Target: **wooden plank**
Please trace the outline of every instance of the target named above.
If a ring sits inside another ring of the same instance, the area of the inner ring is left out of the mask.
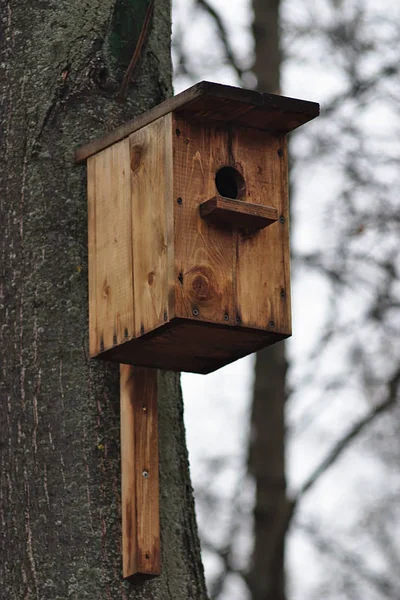
[[[235,225],[239,228],[245,228],[255,230],[262,229],[278,220],[278,213],[276,208],[252,203],[247,203],[242,200],[238,200],[227,198],[220,196],[216,196],[200,204],[200,216],[209,222],[225,224],[231,225]]]
[[[134,329],[136,338],[164,324],[173,314],[173,307],[169,299],[169,288],[173,263],[172,168],[171,129],[172,114],[168,114],[133,134],[129,138],[131,158],[131,191],[133,255],[135,321]]]
[[[138,339],[133,339],[99,355],[100,359],[164,369],[205,374],[212,372],[240,358],[288,337],[288,335],[277,332],[243,327],[228,327],[186,319],[175,318],[168,324]]]
[[[229,134],[227,127],[217,128],[213,125],[192,121],[175,114],[173,128],[173,167],[175,250],[175,310],[177,316],[190,318],[214,323],[233,324],[233,254],[235,232],[231,229],[223,229],[213,224],[209,224],[199,217],[199,204],[216,194],[215,179],[216,172],[230,162],[228,138]]]
[[[120,364],[121,429],[121,468],[122,472],[121,493],[122,519],[123,577],[159,575],[161,571],[160,554],[158,446],[157,385],[157,374],[156,370]]]
[[[243,167],[243,174],[246,184],[246,198],[249,203],[264,204],[275,208],[279,216],[278,221],[266,228],[249,235],[240,232],[237,239],[236,289],[236,314],[242,325],[249,327],[271,330],[286,335],[291,335],[289,227],[287,169],[287,149],[285,136],[275,136],[265,132],[252,129],[236,128],[232,137],[232,154]]]
[[[318,116],[320,107],[317,103],[249,90],[204,81],[197,84],[115,129],[101,138],[94,140],[76,150],[75,160],[79,163],[84,162],[88,157],[117,142],[170,112],[177,112],[182,111],[194,118],[204,118],[210,120],[225,122],[235,122],[240,125],[249,126],[274,132],[283,132],[287,133],[302,124]]]
[[[94,356],[132,336],[134,327],[132,252],[129,145],[128,139],[123,141],[99,153],[88,161],[88,213],[89,309],[90,355]]]

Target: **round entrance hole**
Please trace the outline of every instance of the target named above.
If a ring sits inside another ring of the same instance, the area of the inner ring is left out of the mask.
[[[215,181],[216,187],[220,195],[227,198],[235,199],[243,197],[245,193],[245,182],[241,174],[233,167],[225,166],[218,170],[216,174]]]

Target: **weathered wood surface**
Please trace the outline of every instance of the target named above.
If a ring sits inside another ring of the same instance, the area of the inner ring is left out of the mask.
[[[134,337],[138,337],[162,325],[172,317],[174,306],[170,304],[169,291],[174,244],[172,226],[172,171],[171,128],[172,115],[168,114],[136,132],[129,137],[131,157],[131,224],[133,247],[125,247],[128,254],[133,252],[134,295],[135,317]]]
[[[170,112],[182,112],[193,118],[202,118],[214,121],[229,122],[233,121],[238,125],[276,132],[287,133],[319,115],[319,107],[317,103],[249,90],[203,81],[184,91],[147,112],[122,125],[100,138],[93,140],[76,151],[76,162],[83,162],[90,156],[128,136],[146,125]]]
[[[272,136],[266,132],[240,128],[232,141],[232,155],[245,166],[246,198],[249,203],[264,204],[275,207],[279,216],[278,221],[272,225],[251,235],[238,233],[237,242],[235,278],[236,284],[235,292],[236,310],[244,326],[274,330],[286,336],[291,335],[290,272],[289,233],[289,220],[286,136]]]
[[[287,158],[285,136],[248,128],[205,123],[175,115],[173,150],[174,154],[175,262],[177,281],[175,285],[176,316],[215,323],[272,331],[287,336],[291,334],[290,299],[290,268],[288,214]],[[248,231],[235,228],[224,228],[199,218],[199,205],[215,195],[215,176],[226,165],[238,172],[243,180],[246,200],[243,204],[267,207],[273,210],[274,219],[279,215],[278,220],[264,229],[257,231]]]
[[[237,200],[219,196],[215,196],[199,205],[200,216],[210,222],[237,226],[239,228],[245,228],[253,230],[262,229],[278,220],[278,212],[276,208],[251,203],[247,203],[242,200]]]
[[[160,556],[159,488],[157,387],[157,372],[153,369],[141,368],[120,364],[121,439],[121,494],[123,573],[124,577],[159,575],[161,571]]]
[[[233,325],[236,321],[233,313],[234,299],[233,280],[234,242],[235,234],[232,229],[223,229],[213,224],[206,223],[199,215],[199,205],[205,200],[215,195],[215,175],[220,168],[230,163],[229,148],[229,130],[225,127],[215,127],[214,123],[209,123],[189,120],[181,115],[175,115],[173,127],[173,186],[174,208],[175,312],[180,317],[205,321],[218,324]]]
[[[94,356],[134,335],[134,315],[132,239],[132,212],[129,148],[129,140],[126,139],[89,158],[87,167],[88,189],[88,258],[89,280],[89,324],[90,355]]]
[[[290,300],[286,136],[253,129],[202,121],[170,113],[89,159],[89,252],[90,270],[94,264],[95,274],[90,273],[90,305],[91,355],[124,363],[205,373],[291,334]],[[225,189],[234,197],[224,198],[216,194],[217,189]],[[187,322],[203,323],[207,328],[204,335],[199,327],[191,327]],[[212,334],[210,324],[219,327]]]

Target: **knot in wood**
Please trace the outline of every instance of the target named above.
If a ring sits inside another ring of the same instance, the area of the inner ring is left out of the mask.
[[[187,290],[192,299],[195,303],[200,302],[203,304],[212,301],[218,294],[218,289],[213,271],[207,266],[198,265],[190,270],[185,276],[185,280],[188,286]]]
[[[200,275],[195,276],[192,282],[192,289],[195,295],[200,299],[205,299],[209,297],[209,289],[210,287],[208,279],[203,275],[199,274]]]
[[[109,295],[111,290],[110,286],[106,280],[105,279],[103,286],[103,294],[104,298],[107,298]]]
[[[142,147],[138,146],[133,146],[131,149],[131,169],[132,171],[136,171],[139,167],[142,161],[143,150]]]

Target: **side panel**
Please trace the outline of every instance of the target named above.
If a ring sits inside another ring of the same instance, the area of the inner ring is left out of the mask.
[[[198,205],[216,195],[215,177],[218,170],[222,167],[230,164],[228,141],[228,130],[226,125],[219,126],[201,121],[188,121],[184,116],[175,114],[172,133],[174,165],[173,198],[175,234],[175,277],[176,315],[180,317],[221,324],[234,324],[233,305],[233,256],[235,233],[231,226],[223,227],[207,223],[200,217]]]
[[[291,335],[289,228],[287,160],[286,137],[273,135],[253,129],[238,128],[233,134],[232,143],[232,151],[236,161],[241,166],[246,188],[246,201],[250,203],[262,204],[276,208],[278,212],[278,221],[263,229],[255,232],[243,230],[238,230],[235,286],[236,312],[242,325],[258,329],[265,329],[286,335]]]
[[[89,319],[90,355],[94,356],[133,336],[134,317],[133,292],[131,218],[129,146],[128,140],[124,140],[88,159],[87,167],[88,173],[88,250],[89,272]]]
[[[173,317],[173,300],[169,296],[169,282],[171,278],[173,250],[171,197],[172,189],[171,114],[168,114],[131,135],[129,139],[131,158],[131,181],[133,256],[135,322],[134,329],[136,338],[160,326]]]

